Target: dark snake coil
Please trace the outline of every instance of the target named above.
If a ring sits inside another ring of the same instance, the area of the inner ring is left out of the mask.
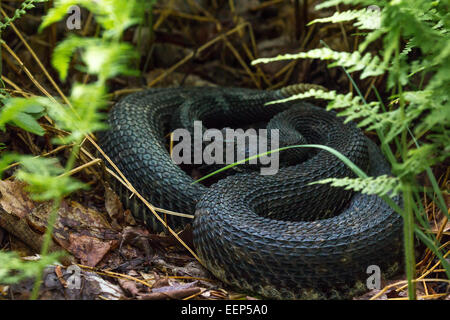
[[[167,124],[177,115],[180,124],[188,126],[195,120],[201,120],[206,127],[238,126],[272,119],[268,126],[278,126],[282,129],[296,130],[310,143],[327,145],[341,152],[371,176],[389,174],[389,167],[379,150],[353,123],[344,124],[335,114],[303,102],[263,105],[267,102],[286,97],[286,90],[266,91],[235,88],[194,88],[152,89],[129,95],[116,104],[108,115],[109,130],[100,136],[100,145],[140,194],[155,206],[176,212],[195,213],[193,224],[194,246],[200,258],[215,276],[227,283],[269,298],[300,298],[306,287],[324,291],[334,288],[347,288],[357,280],[367,278],[367,266],[375,265],[385,268],[398,257],[402,225],[401,218],[378,196],[361,194],[323,184],[308,184],[321,179],[349,177],[354,176],[350,169],[333,155],[324,150],[313,152],[304,162],[280,168],[278,174],[264,176],[255,171],[232,175],[207,188],[200,184],[192,184],[193,179],[172,161],[166,147]],[[161,230],[161,226],[152,213],[121,188],[116,187],[126,205],[137,218],[154,230]],[[168,214],[167,221],[173,228],[193,221]],[[394,198],[399,205],[400,199]]]

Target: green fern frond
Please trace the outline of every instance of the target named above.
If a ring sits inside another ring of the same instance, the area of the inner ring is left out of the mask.
[[[331,186],[344,188],[347,190],[353,190],[364,194],[375,195],[383,196],[389,193],[393,196],[398,194],[401,189],[400,186],[400,181],[398,178],[385,175],[382,175],[377,177],[359,178],[331,178],[325,179],[311,183],[309,184],[331,184]]]
[[[424,144],[417,148],[408,150],[408,155],[406,160],[402,163],[394,164],[392,169],[396,176],[400,178],[404,176],[410,175],[414,175],[414,176],[423,172],[430,166],[443,160],[437,157],[438,153],[437,146],[433,144]]]
[[[372,5],[375,3],[373,1],[367,0],[327,0],[329,1],[324,1],[316,5],[314,9],[319,10],[326,8],[334,7],[341,4],[344,5],[351,5],[355,6],[359,4],[365,5],[367,6]],[[385,1],[377,1],[377,4],[381,5],[385,5]]]
[[[428,22],[429,23],[431,30],[437,31],[440,35],[444,36],[448,34],[449,30],[445,27],[444,21],[440,19],[436,20],[436,18],[428,13],[424,13],[418,16],[419,20]],[[401,53],[402,56],[406,56],[412,49],[420,46],[420,41],[415,37],[411,37],[407,42]],[[449,17],[446,18],[449,19]]]
[[[337,94],[336,91],[327,91],[320,89],[310,89],[310,90],[303,92],[291,95],[290,97],[278,100],[272,101],[265,104],[268,105],[289,102],[289,101],[305,99],[310,98],[322,99],[327,100],[333,100],[335,99]],[[282,88],[283,92],[287,92],[289,91],[284,89],[286,88]]]
[[[267,105],[278,103],[283,103],[291,101],[312,98],[319,99],[330,100],[326,110],[338,110],[337,116],[345,117],[344,123],[356,120],[358,127],[364,127],[368,130],[382,130],[387,132],[385,137],[383,143],[388,143],[398,135],[401,131],[406,129],[408,125],[418,116],[413,112],[418,110],[413,108],[410,115],[409,112],[406,117],[402,119],[402,115],[399,109],[395,109],[390,111],[381,112],[381,105],[379,101],[364,102],[360,96],[354,96],[350,93],[346,94],[339,94],[335,91],[328,91],[312,89],[303,93],[296,94],[284,99],[273,101],[266,104]]]
[[[381,24],[381,15],[379,11],[371,10],[365,8],[358,10],[349,10],[341,12],[336,12],[330,17],[316,19],[312,21],[307,25],[310,25],[316,23],[329,23],[327,22],[335,23],[346,22],[350,21],[357,20],[353,25],[360,29],[378,29]]]
[[[370,53],[366,53],[362,56],[360,52],[356,51],[352,53],[346,52],[340,52],[327,48],[322,48],[318,49],[315,49],[308,51],[295,54],[287,54],[281,55],[271,58],[262,58],[252,61],[252,65],[262,63],[266,63],[283,60],[303,59],[307,58],[325,60],[334,60],[334,62],[328,66],[333,67],[340,66],[346,68],[348,72],[362,71],[360,78],[363,79],[370,76],[377,76],[383,74],[386,70],[385,66],[378,56],[374,56]]]
[[[418,124],[417,128],[421,130],[431,130],[437,123],[450,123],[450,103],[448,94],[438,93],[433,90],[425,89],[427,90],[407,91],[404,94],[405,101],[409,102],[409,106],[406,109],[406,116],[410,122],[421,117],[426,113],[427,115],[422,122]]]
[[[321,90],[325,92],[329,91],[324,87],[320,85],[307,83],[297,83],[299,84],[295,84],[284,87],[280,89],[283,95],[290,96],[307,92],[311,90],[312,89],[317,90]]]
[[[351,10],[340,12],[335,12],[332,16],[323,18],[316,19],[308,23],[308,25],[314,24],[317,23],[327,23],[329,22],[334,23],[350,21],[357,19],[363,15],[366,10],[367,9],[361,9],[359,10]]]
[[[405,45],[405,46],[400,54],[402,56],[407,56],[415,46],[414,42],[410,39]]]
[[[346,118],[345,123],[362,117],[363,119],[359,126],[366,126],[371,125],[373,126],[390,121],[390,117],[385,117],[377,112],[380,110],[380,103],[376,102],[364,103],[360,96],[354,96],[350,93],[346,94],[340,94],[335,91],[327,91],[312,89],[303,93],[296,94],[290,97],[283,99],[270,102],[267,105],[278,103],[282,103],[294,100],[313,98],[318,99],[331,100],[327,107],[327,110],[341,110],[338,114],[340,116],[345,116]]]

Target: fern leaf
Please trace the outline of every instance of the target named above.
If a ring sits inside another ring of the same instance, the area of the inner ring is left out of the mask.
[[[365,104],[359,96],[354,97],[351,93],[345,94],[339,94],[335,91],[328,91],[311,89],[308,91],[293,95],[287,98],[270,102],[267,105],[278,103],[283,103],[296,100],[311,98],[322,99],[331,101],[327,107],[327,110],[337,109],[341,110],[338,115],[346,117],[345,123],[346,122],[359,118],[364,118],[362,126],[373,125],[378,124],[384,120],[383,116],[378,113],[380,106],[379,102],[372,102]]]
[[[308,23],[308,25],[314,24],[317,23],[327,23],[329,22],[334,23],[350,21],[354,20],[363,15],[366,10],[367,9],[362,9],[360,10],[351,10],[340,12],[335,12],[332,16],[323,18],[316,19]]]
[[[262,58],[252,61],[252,65],[262,63],[266,63],[283,60],[303,59],[307,58],[325,60],[334,60],[330,67],[340,66],[346,68],[348,72],[363,71],[360,77],[362,79],[371,76],[377,76],[383,74],[386,69],[378,56],[373,56],[369,53],[365,53],[362,57],[360,52],[356,51],[352,53],[335,51],[328,48],[322,48],[318,49],[315,49],[308,51],[295,54],[287,54],[281,55],[271,58]]]
[[[330,184],[334,187],[342,187],[348,190],[353,190],[365,194],[383,196],[389,193],[393,196],[398,194],[400,190],[400,181],[398,178],[385,175],[382,175],[377,177],[359,178],[331,178],[325,179],[311,183],[309,184]]]
[[[421,173],[434,164],[445,159],[445,154],[441,160],[437,156],[439,153],[437,149],[437,145],[433,144],[424,144],[419,147],[415,149],[408,150],[407,158],[403,163],[395,164],[392,169],[397,173],[396,175],[400,178],[404,176],[411,175],[415,176]]]
[[[368,6],[373,4],[374,3],[373,1],[365,0],[328,0],[320,3],[315,6],[315,10],[320,10],[324,8],[335,7],[335,6],[340,4],[347,5],[352,5],[363,4]]]
[[[357,20],[354,24],[357,28],[362,29],[378,29],[381,24],[381,15],[379,11],[364,8],[359,10],[351,10],[340,12],[336,12],[330,17],[316,19],[312,21],[307,25],[310,25],[316,23],[329,23],[327,22],[335,23],[346,22],[351,21],[356,19]]]
[[[327,110],[338,110],[337,116],[345,117],[344,122],[354,121],[358,122],[358,127],[364,127],[368,130],[379,130],[388,131],[382,143],[388,143],[398,135],[401,131],[406,129],[409,123],[411,123],[415,118],[412,114],[405,119],[401,118],[401,114],[398,108],[391,111],[381,112],[381,104],[377,101],[365,103],[360,96],[354,96],[350,93],[346,94],[339,94],[335,91],[328,91],[311,89],[308,91],[293,95],[287,98],[270,102],[266,104],[284,103],[294,100],[313,98],[318,99],[331,100],[327,107]]]

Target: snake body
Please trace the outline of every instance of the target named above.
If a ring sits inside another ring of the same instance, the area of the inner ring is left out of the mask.
[[[390,174],[389,166],[374,143],[367,139],[352,122],[345,124],[335,114],[305,103],[281,103],[265,106],[266,102],[286,97],[286,90],[267,91],[235,88],[194,88],[152,89],[129,95],[116,104],[111,110],[108,117],[109,130],[100,136],[100,145],[140,194],[155,206],[174,211],[195,214],[193,225],[194,246],[200,258],[213,274],[226,283],[271,298],[299,298],[305,288],[326,289],[350,285],[359,279],[367,278],[366,270],[371,265],[385,267],[398,257],[402,226],[401,217],[376,195],[367,195],[312,182],[326,178],[353,177],[351,170],[334,156],[324,150],[314,152],[302,162],[280,168],[277,174],[264,176],[255,171],[240,173],[228,177],[208,188],[200,184],[191,184],[194,180],[172,161],[166,147],[167,124],[175,123],[189,127],[193,120],[200,120],[208,127],[240,126],[249,122],[270,121],[268,127],[279,126],[283,129],[296,130],[310,143],[327,145],[339,151],[372,176]],[[155,231],[162,227],[149,210],[123,192],[123,188],[116,188],[135,216]],[[168,224],[176,227],[188,223],[189,219],[167,215]],[[400,198],[394,200],[400,204]]]

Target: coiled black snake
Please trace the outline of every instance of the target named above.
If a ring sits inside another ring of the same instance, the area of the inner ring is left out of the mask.
[[[327,289],[348,285],[367,276],[366,270],[369,265],[385,266],[398,256],[399,240],[402,225],[400,217],[379,197],[352,192],[327,185],[310,183],[324,178],[353,176],[352,172],[333,155],[324,150],[314,152],[303,162],[281,168],[276,175],[261,175],[257,172],[239,173],[228,177],[208,188],[200,184],[191,184],[194,180],[171,160],[164,136],[174,115],[187,114],[179,110],[189,108],[189,118],[180,121],[202,120],[207,127],[239,126],[248,123],[266,121],[275,116],[276,121],[299,131],[309,143],[327,145],[339,151],[372,176],[389,173],[389,167],[375,144],[368,140],[353,123],[344,124],[335,114],[301,102],[268,105],[264,106],[266,102],[286,97],[286,90],[267,91],[235,88],[196,88],[152,89],[129,95],[116,104],[109,113],[107,132],[101,135],[100,145],[140,194],[155,206],[174,211],[195,214],[193,225],[194,245],[199,256],[213,274],[226,283],[272,298],[299,298],[305,288]],[[124,195],[123,199],[135,215],[153,229],[161,229],[160,224],[144,206]],[[168,225],[179,226],[192,221],[168,214]]]

